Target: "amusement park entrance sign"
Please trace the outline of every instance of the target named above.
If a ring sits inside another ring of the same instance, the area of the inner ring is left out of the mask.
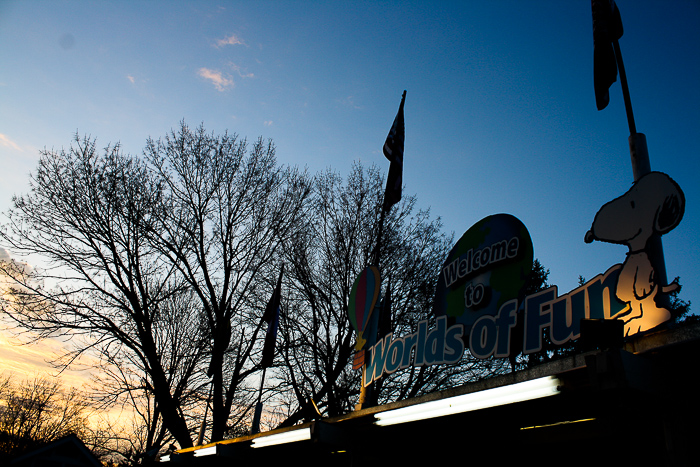
[[[595,240],[627,245],[629,249],[625,262],[613,266],[576,289],[560,296],[556,286],[527,295],[524,289],[533,264],[533,247],[527,228],[516,218],[505,213],[489,216],[471,227],[454,246],[440,272],[434,305],[435,325],[430,329],[428,320],[419,321],[416,332],[395,339],[392,332],[369,348],[363,380],[365,387],[382,376],[406,367],[458,362],[467,348],[476,358],[505,357],[519,353],[530,354],[542,350],[544,332],[556,346],[579,338],[582,319],[619,319],[623,321],[625,337],[656,327],[672,317],[665,305],[668,294],[678,289],[678,283],[662,284],[646,250],[650,237],[665,234],[677,226],[683,216],[685,200],[679,186],[664,173],[651,172],[638,180],[628,192],[603,206],[596,215],[590,231],[584,236],[587,243]],[[512,348],[512,342],[522,342],[522,348]]]
[[[428,329],[428,319],[419,323],[417,332],[395,339],[391,333],[370,349],[370,356],[363,384],[367,385],[382,376],[412,365],[419,366],[446,363],[456,363],[462,356],[467,342],[472,355],[478,358],[507,357],[514,351],[528,354],[542,350],[542,333],[547,328],[553,344],[561,345],[580,337],[580,323],[582,318],[607,319],[625,311],[628,305],[618,300],[614,293],[621,266],[616,264],[604,274],[599,275],[568,294],[558,296],[556,285],[524,298],[521,306],[516,298],[503,303],[495,315],[482,315],[468,328],[459,322],[448,326],[448,318],[444,316],[437,317],[435,328]],[[512,349],[511,344],[518,318],[518,312],[521,307],[523,316],[522,339],[523,349]]]

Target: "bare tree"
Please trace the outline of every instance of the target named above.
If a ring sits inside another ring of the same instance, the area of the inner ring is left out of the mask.
[[[384,187],[383,177],[377,167],[364,168],[357,163],[346,181],[333,171],[320,174],[315,181],[311,214],[305,218],[305,226],[290,242],[285,243],[285,257],[289,272],[286,276],[284,320],[279,327],[285,341],[281,346],[280,377],[283,382],[279,387],[294,392],[297,403],[285,424],[293,423],[313,415],[312,398],[324,415],[333,416],[350,411],[357,400],[360,376],[351,369],[355,335],[348,318],[348,301],[352,286],[359,273],[370,264],[375,247]],[[380,268],[384,284],[383,295],[389,283],[392,305],[392,327],[397,334],[409,331],[417,321],[430,317],[437,274],[451,246],[452,238],[442,233],[440,219],[431,219],[429,211],[415,210],[415,197],[406,196],[392,209],[385,219]],[[471,367],[466,364],[457,368],[435,367],[399,372],[382,382],[379,401],[415,396],[468,377]]]
[[[111,381],[103,395],[107,404],[127,400],[134,408],[145,407],[135,400],[152,400],[143,416],[148,428],[148,447],[164,442],[166,429],[184,448],[192,445],[194,406],[212,403],[212,439],[217,440],[247,416],[249,390],[245,381],[258,365],[260,318],[268,293],[266,278],[276,276],[276,254],[281,243],[294,234],[309,192],[308,176],[295,169],[277,167],[274,145],[259,138],[251,147],[235,135],[210,135],[201,127],[191,131],[184,123],[163,140],[148,140],[143,160],[121,154],[118,144],[99,154],[92,139],[77,137],[69,151],[43,151],[37,172],[31,177],[31,195],[14,198],[2,239],[16,254],[35,255],[49,262],[49,267],[28,272],[17,263],[5,262],[0,266],[17,284],[3,308],[20,327],[37,331],[39,338],[54,336],[82,337],[80,343],[63,364],[87,351],[97,355],[105,370],[101,378]],[[208,401],[210,380],[213,394]]]
[[[84,439],[89,438],[87,423],[90,402],[76,390],[64,391],[58,382],[38,377],[32,380],[16,381],[9,375],[2,374],[0,378],[0,455],[14,457],[46,443],[54,441],[68,434],[75,434]]]
[[[18,263],[2,262],[2,270],[13,278],[17,286],[3,307],[20,327],[37,331],[39,338],[54,336],[82,337],[80,343],[63,364],[85,352],[93,352],[104,366],[105,404],[128,400],[134,408],[142,407],[135,400],[153,400],[144,414],[150,443],[157,445],[165,440],[165,429],[184,447],[193,445],[191,433],[197,426],[194,407],[212,403],[212,439],[222,439],[228,430],[246,418],[249,391],[245,381],[258,365],[260,319],[268,291],[266,278],[276,276],[278,246],[294,233],[309,192],[308,176],[295,169],[277,167],[274,145],[259,138],[251,147],[235,135],[210,135],[201,127],[191,131],[183,122],[178,130],[158,141],[148,140],[143,160],[121,154],[118,144],[99,154],[92,139],[77,137],[69,151],[44,151],[27,196],[15,197],[1,238],[16,254],[41,257],[50,266],[27,273]]]
[[[185,289],[161,302],[162,313],[156,318],[158,324],[154,328],[154,337],[160,352],[160,358],[167,371],[168,379],[174,398],[181,401],[180,409],[190,429],[199,426],[202,408],[206,402],[207,382],[204,376],[206,341],[208,333],[198,300],[190,290]],[[124,412],[134,417],[132,435],[124,437],[129,446],[118,450],[123,454],[128,450],[136,457],[148,454],[152,459],[160,448],[169,445],[173,440],[162,419],[159,403],[155,397],[148,377],[149,371],[132,355],[107,346],[100,348],[101,368],[94,376],[93,392],[96,397],[95,406],[104,409],[124,408]]]
[[[190,434],[182,409],[186,395],[181,388],[189,386],[197,368],[197,344],[201,327],[196,325],[182,331],[181,338],[196,343],[188,363],[174,366],[165,360],[170,342],[168,335],[174,317],[168,315],[169,303],[185,289],[172,262],[164,260],[148,239],[155,221],[162,219],[165,206],[163,185],[140,160],[121,154],[118,145],[105,148],[102,154],[98,153],[93,139],[77,137],[68,151],[44,150],[37,169],[30,179],[31,194],[13,197],[13,207],[8,214],[9,221],[0,236],[15,254],[41,258],[47,266],[29,272],[18,263],[4,261],[0,266],[3,272],[13,278],[16,285],[3,303],[3,309],[21,328],[34,331],[39,338],[59,336],[71,337],[75,347],[62,363],[67,364],[85,352],[93,353],[103,362],[121,366],[130,365],[144,372],[141,383],[155,399],[162,422],[182,446],[192,446]],[[134,388],[125,380],[126,391]]]
[[[207,374],[212,382],[212,440],[222,439],[230,428],[235,428],[236,422],[228,423],[235,403],[247,407],[252,405],[246,397],[245,380],[258,366],[260,318],[269,292],[265,286],[266,280],[277,275],[279,246],[298,231],[309,190],[307,176],[295,169],[277,167],[274,144],[258,139],[248,151],[247,141],[227,133],[220,135],[207,134],[202,127],[192,130],[183,123],[179,130],[158,141],[149,140],[144,153],[163,183],[169,203],[152,235],[154,243],[177,270],[200,300],[209,333]]]

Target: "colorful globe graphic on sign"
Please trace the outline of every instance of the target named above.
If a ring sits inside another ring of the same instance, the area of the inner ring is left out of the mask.
[[[434,311],[437,316],[447,315],[451,322],[460,323],[465,326],[466,335],[474,322],[480,317],[486,315],[495,316],[503,304],[512,299],[521,299],[527,279],[531,273],[534,253],[531,238],[526,228],[518,218],[508,214],[497,214],[485,218],[473,225],[458,241],[449,254],[440,272],[435,296]]]
[[[357,336],[356,350],[360,350],[364,347],[366,340],[365,331],[368,330],[369,321],[375,306],[378,296],[381,282],[379,271],[376,267],[370,266],[365,269],[356,279],[351,290],[348,307],[348,312],[351,325],[355,329]]]

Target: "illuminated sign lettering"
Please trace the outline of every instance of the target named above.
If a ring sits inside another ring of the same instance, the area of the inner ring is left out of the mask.
[[[556,285],[523,298],[524,325],[522,349],[511,349],[512,333],[517,321],[517,314],[520,308],[518,300],[514,299],[503,304],[495,315],[483,315],[476,320],[469,330],[468,340],[464,338],[464,327],[461,323],[448,326],[448,318],[444,316],[437,317],[435,326],[428,330],[428,320],[419,321],[417,332],[395,339],[392,332],[369,349],[369,359],[363,382],[365,386],[385,374],[389,374],[412,365],[418,366],[457,363],[465,351],[465,341],[469,342],[470,353],[477,358],[506,357],[516,350],[528,354],[540,351],[543,345],[542,338],[543,332],[546,328],[553,343],[560,345],[580,338],[580,319],[612,319],[629,311],[629,304],[621,301],[615,295],[616,285],[623,265],[612,266],[605,274],[598,275],[582,286],[562,296],[558,296]]]
[[[393,333],[389,334],[370,349],[370,356],[363,384],[366,386],[384,374],[389,374],[412,365],[418,366],[438,364],[452,364],[460,360],[464,352],[465,347],[462,339],[463,329],[462,325],[447,326],[447,318],[443,316],[436,320],[436,326],[432,329],[428,330],[428,320],[419,321],[417,331],[404,337],[393,339]]]
[[[445,283],[445,287],[450,287],[458,280],[467,277],[473,273],[477,273],[480,269],[508,258],[515,258],[518,252],[519,240],[516,236],[507,241],[503,240],[493,244],[475,252],[471,249],[453,261],[443,269],[443,276]]]

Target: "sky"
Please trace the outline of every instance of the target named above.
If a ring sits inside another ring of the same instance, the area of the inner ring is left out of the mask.
[[[120,141],[124,152],[139,156],[148,138],[158,139],[184,122],[217,133],[228,131],[253,140],[261,136],[275,141],[279,163],[308,168],[312,174],[329,168],[347,176],[354,162],[389,168],[381,148],[406,89],[405,117],[404,192],[416,195],[419,207],[429,209],[457,239],[472,225],[490,214],[509,213],[520,219],[530,231],[536,256],[550,272],[549,280],[563,294],[577,287],[579,275],[590,278],[625,260],[626,246],[583,241],[599,207],[627,191],[633,182],[628,143],[629,130],[619,81],[611,86],[609,107],[597,111],[593,86],[593,46],[590,2],[586,0],[400,1],[125,1],[0,0],[0,213],[8,212],[13,194],[27,193],[29,173],[36,167],[40,150],[68,148],[75,133],[95,137],[100,148]],[[683,289],[680,296],[700,312],[700,248],[696,239],[700,226],[699,147],[700,109],[700,0],[617,0],[625,31],[620,43],[638,132],[646,134],[652,169],[669,174],[685,192],[686,206],[683,222],[663,237],[668,278],[679,276]],[[0,359],[16,351],[0,341]]]

